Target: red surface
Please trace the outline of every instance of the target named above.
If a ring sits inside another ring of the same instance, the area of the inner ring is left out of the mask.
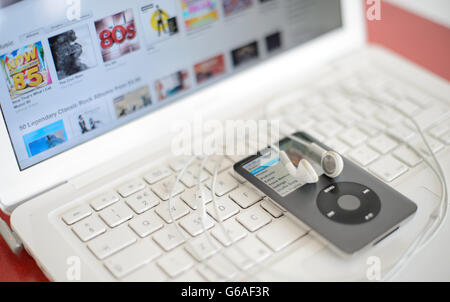
[[[24,251],[18,256],[12,253],[6,243],[0,237],[0,282],[16,282],[20,281],[31,282],[41,282],[48,281],[47,279],[40,270],[33,259]],[[9,217],[0,212],[0,217],[5,220],[9,223]]]
[[[368,39],[370,43],[380,44],[398,53],[446,79],[450,81],[450,29],[403,10],[387,3],[383,2],[382,9],[382,20],[378,21],[368,21]],[[9,249],[4,241],[0,239],[0,281],[48,281],[39,269],[33,259],[24,251],[19,256],[15,256]],[[9,221],[10,218],[0,212],[0,217]]]
[[[429,70],[450,82],[450,28],[438,24],[407,11],[399,8],[387,2],[382,2],[381,11],[382,20],[378,21],[368,21],[368,37],[369,43],[380,44],[403,56]]]

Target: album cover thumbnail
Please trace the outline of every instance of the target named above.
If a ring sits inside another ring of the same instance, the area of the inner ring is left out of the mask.
[[[62,120],[61,120],[28,134],[23,137],[27,152],[30,158],[64,143],[67,141],[66,130],[65,132],[64,124]]]
[[[228,16],[242,11],[247,9],[251,7],[252,5],[253,0],[223,0],[223,7],[225,16]]]
[[[187,70],[181,70],[166,77],[160,79],[155,82],[155,87],[159,102],[162,101],[181,92],[190,88],[189,74]]]
[[[224,55],[219,55],[194,65],[194,70],[196,78],[198,84],[213,78],[224,73],[225,71],[225,62]]]
[[[116,116],[118,118],[122,118],[140,110],[146,107],[151,105],[152,103],[149,86],[146,85],[142,87],[133,91],[127,93],[118,97],[113,100]]]
[[[48,67],[46,63],[44,50],[41,42],[36,42],[36,43],[28,45],[16,50],[11,53],[0,56],[0,64],[3,70],[11,99],[17,98],[35,89],[46,86],[52,83],[52,81]]]
[[[236,49],[231,52],[232,56],[233,64],[236,68],[237,67],[252,61],[258,58],[259,56],[258,46],[258,42],[256,41]]]
[[[96,66],[96,62],[94,50],[91,37],[88,26],[84,25],[85,26],[78,27],[49,38],[49,43],[58,77],[59,81],[68,77]]]
[[[102,19],[95,22],[96,31],[97,33],[97,39],[100,46],[104,63],[105,62],[116,59],[124,55],[140,49],[140,48],[134,16],[132,8],[119,13]]]
[[[270,35],[265,38],[266,44],[266,48],[269,53],[281,48],[282,45],[281,34],[280,32],[277,32]]]
[[[217,0],[179,0],[181,1],[184,20],[186,30],[190,31],[198,28],[212,23],[218,20],[219,16],[217,4]]]
[[[177,17],[177,13],[175,0],[159,0],[157,1],[147,1],[140,9],[146,40],[149,45],[152,45],[162,41],[166,40],[175,35],[179,32]]]
[[[81,135],[92,132],[96,130],[105,126],[109,122],[109,118],[108,111],[101,107],[96,107],[94,108],[88,109],[80,112],[76,114],[72,117],[72,128],[77,134]]]

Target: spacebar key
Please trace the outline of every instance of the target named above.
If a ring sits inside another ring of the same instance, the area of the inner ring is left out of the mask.
[[[93,240],[88,244],[88,248],[101,260],[102,260],[115,253],[136,242],[136,237],[128,227],[129,226],[119,228],[105,234]]]

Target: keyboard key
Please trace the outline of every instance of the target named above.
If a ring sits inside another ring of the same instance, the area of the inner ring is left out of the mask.
[[[152,191],[157,194],[158,197],[165,201],[169,200],[170,195],[171,191],[173,197],[178,195],[184,192],[185,188],[181,182],[178,182],[174,191],[174,185],[176,181],[176,177],[171,177],[169,178],[164,180],[160,182],[152,187]]]
[[[173,222],[171,216],[172,214],[173,219],[177,220],[182,217],[189,214],[189,212],[190,212],[188,207],[181,199],[177,197],[178,198],[173,198],[173,204],[171,205],[170,212],[169,211],[169,201],[163,203],[158,206],[155,210],[156,213],[162,218],[163,218],[166,223],[171,223]]]
[[[329,119],[321,122],[314,128],[318,131],[323,135],[327,137],[333,137],[339,133],[343,128],[341,124]]]
[[[119,251],[136,242],[136,237],[128,227],[126,226],[110,231],[104,234],[88,243],[88,247],[94,254],[98,259],[102,260]]]
[[[405,141],[408,141],[415,137],[415,132],[409,128],[401,124],[398,124],[388,129],[388,132],[394,136],[402,139]]]
[[[178,276],[185,271],[189,269],[194,265],[194,261],[184,250],[180,248],[164,256],[156,262],[169,276],[173,278]]]
[[[344,131],[340,136],[340,137],[344,142],[353,147],[356,147],[364,142],[367,138],[367,136],[359,130],[355,128],[351,128],[351,129]]]
[[[441,136],[440,139],[441,141],[447,145],[450,145],[450,131],[448,131],[448,132]]]
[[[264,199],[260,204],[262,208],[275,218],[278,218],[282,216],[283,215],[283,211],[276,205],[272,202],[267,199]]]
[[[315,120],[311,118],[304,115],[297,116],[289,115],[285,117],[285,122],[292,127],[294,127],[294,130],[306,130],[310,128],[311,126],[315,124]]]
[[[401,122],[403,118],[402,115],[401,115],[395,111],[390,109],[386,109],[381,113],[376,116],[378,120],[379,120],[383,123],[388,126],[392,126],[397,124]]]
[[[224,171],[232,166],[232,162],[227,159],[223,157],[215,156],[217,157],[212,157],[207,161],[205,165],[205,169],[212,175],[214,175],[214,173],[217,163],[218,165],[221,160],[220,165],[218,168],[218,173],[220,173]]]
[[[367,119],[367,122],[365,122],[361,123],[361,126],[366,125],[370,127],[375,128],[377,133],[381,130],[386,130],[384,129],[388,128],[386,124],[383,123],[374,117]],[[393,127],[397,128],[397,127],[402,124],[397,124]],[[372,136],[374,136],[373,132],[369,134]]]
[[[117,203],[105,209],[100,212],[100,217],[112,228],[116,227],[125,222],[129,220],[133,217],[133,213],[125,204],[121,203]]]
[[[225,234],[221,226],[216,226],[211,232],[212,235],[225,246],[229,246],[233,243],[239,241],[247,236],[247,232],[243,226],[239,224],[236,220],[232,219],[224,222],[223,227],[227,234]]]
[[[444,148],[444,145],[437,140],[427,135],[425,137],[430,147],[432,152],[436,154],[437,153]],[[412,145],[416,147],[420,150],[426,154],[429,154],[429,150],[428,149],[421,138],[419,138],[412,142]]]
[[[386,89],[386,87],[381,87],[373,91],[374,95],[375,93],[375,99],[376,99],[384,103],[387,103],[392,106],[393,105],[397,104],[399,101],[400,97],[399,97],[391,92],[390,89]],[[384,106],[383,109],[384,110],[385,110]]]
[[[135,218],[129,223],[129,226],[142,238],[143,238],[155,232],[160,229],[164,226],[164,222],[153,212],[147,212],[142,215]]]
[[[397,178],[408,171],[407,166],[390,155],[389,155],[372,164],[369,168],[369,170],[386,182],[390,182]]]
[[[228,159],[229,159],[234,163],[236,163],[244,159],[245,157],[246,159],[246,155],[238,154],[232,154],[228,155],[228,154],[226,155]],[[240,148],[240,144],[239,146],[238,144],[236,148]]]
[[[428,131],[430,134],[432,136],[437,139],[438,139],[447,132],[450,131],[450,121],[445,122],[432,128]]]
[[[172,175],[172,173],[170,169],[166,167],[159,167],[152,169],[152,170],[144,175],[144,177],[145,181],[151,185],[152,185],[165,178],[171,175]]]
[[[367,102],[367,100],[363,98],[360,98],[356,97],[355,99],[357,103],[352,106],[352,110],[353,109],[359,114],[365,117],[365,118],[369,118],[373,116],[379,110],[378,106],[375,105],[371,103]]]
[[[238,182],[232,177],[229,174],[225,173],[218,176],[216,180],[215,189],[215,194],[220,197],[224,195],[237,188],[238,186]],[[206,185],[211,191],[211,183],[207,182]]]
[[[422,162],[422,158],[417,155],[414,151],[410,149],[406,146],[402,146],[395,150],[393,154],[396,158],[400,160],[406,164],[411,167],[415,167],[416,166],[420,163]]]
[[[90,207],[86,205],[82,205],[63,214],[62,217],[63,221],[68,225],[71,225],[91,215],[92,211]]]
[[[297,105],[301,100],[302,96],[304,96],[304,95],[303,91],[297,90],[293,90],[278,96],[274,97],[274,98],[269,105],[271,107],[275,110],[276,109],[278,109],[283,110],[283,109],[286,105],[297,106]],[[279,104],[281,104],[282,108],[278,108]]]
[[[215,202],[213,202],[207,205],[207,211],[216,221],[221,222],[219,221],[224,221],[239,213],[240,209],[228,196],[224,196],[224,197],[216,199]],[[218,212],[219,217],[216,216],[216,207]]]
[[[240,247],[242,250],[246,251],[246,254],[251,257],[254,261],[258,262],[258,263],[263,261],[269,257],[272,254],[270,250],[263,244],[257,239],[253,236],[251,236],[237,243]]]
[[[168,226],[159,231],[154,234],[153,238],[165,251],[169,251],[184,243],[185,239],[181,233],[180,235],[174,225],[168,225]]]
[[[358,128],[363,132],[370,137],[373,137],[377,135],[381,131],[378,129],[382,129],[386,128],[383,124],[383,128],[379,128],[373,124],[373,121],[369,121],[371,122],[365,122],[361,124],[358,125]]]
[[[375,138],[371,140],[370,139],[369,145],[377,151],[383,154],[386,154],[398,146],[397,142],[387,136],[383,134]]]
[[[193,270],[190,270],[186,272],[172,280],[174,282],[184,282],[182,283],[191,282],[189,283],[196,282],[205,282],[205,280],[197,271]]]
[[[423,110],[420,114],[415,117],[415,121],[419,124],[420,128],[425,130],[427,129],[434,124],[436,124],[448,117],[449,117],[450,113],[450,111],[447,106],[439,105],[440,106],[435,106],[429,109]],[[414,129],[416,128],[411,128]]]
[[[314,138],[319,141],[323,141],[327,138],[326,137],[317,131],[313,129],[309,129],[308,128],[307,133],[310,135]]]
[[[277,252],[283,249],[298,239],[306,234],[307,232],[293,223],[287,218],[285,217],[275,221],[266,227],[261,230],[257,233],[257,237],[268,246],[275,252]]]
[[[106,228],[105,226],[99,218],[95,216],[91,216],[81,221],[74,225],[72,229],[77,236],[84,242],[86,242],[106,232]]]
[[[136,212],[137,214],[141,214],[150,209],[156,206],[160,203],[160,199],[152,192],[148,189],[146,189],[142,191],[135,194],[131,196],[126,199],[126,203],[134,210],[132,211]]]
[[[230,175],[240,183],[243,184],[247,182],[247,180],[241,176],[235,171],[233,170],[235,169],[231,169],[229,172]]]
[[[200,262],[208,258],[216,253],[219,249],[219,245],[215,242],[213,238],[209,238],[211,239],[211,241],[204,235],[201,236],[189,241],[185,246],[185,248],[189,253],[192,256]]]
[[[332,138],[326,142],[326,145],[330,147],[332,149],[341,154],[342,154],[346,153],[349,149],[349,146],[344,143],[340,140],[336,138]]]
[[[379,154],[369,147],[365,145],[364,145],[357,148],[348,154],[350,159],[354,160],[357,163],[362,166],[365,166],[369,164],[375,160],[379,157]]]
[[[220,254],[216,254],[212,258],[208,260],[207,264],[203,264],[199,266],[198,270],[201,275],[206,279],[211,282],[229,281],[236,276],[237,276],[238,272],[237,268],[224,256]]]
[[[402,100],[398,102],[397,102],[395,106],[400,110],[405,113],[411,116],[413,116],[417,114],[421,109],[418,105],[414,104],[414,103],[407,100]]]
[[[264,225],[269,224],[272,220],[271,216],[270,216],[260,207],[259,206],[255,206],[247,211],[238,215],[235,219],[251,232],[254,232],[259,229],[263,227]]]
[[[131,273],[122,280],[125,282],[162,282],[166,280],[167,278],[165,274],[154,263],[148,263],[148,264]]]
[[[119,279],[125,276],[133,271],[155,259],[161,255],[161,251],[159,247],[157,247],[155,243],[150,240],[143,240],[138,243],[131,246],[111,257],[105,261],[105,265],[108,269],[115,277]]]
[[[259,193],[257,192],[253,189],[248,186],[243,185],[238,188],[230,193],[230,198],[243,208],[248,208],[256,203],[262,199],[264,197]]]
[[[205,213],[205,217],[204,222],[201,221],[203,221],[203,217],[200,211],[197,211],[192,214],[185,217],[181,219],[179,223],[182,228],[187,231],[190,235],[194,237],[199,235],[204,232],[203,231],[203,223],[205,228],[207,230],[213,227],[214,225],[214,221],[210,216]]]
[[[434,98],[428,94],[422,92],[409,86],[407,89],[404,89],[404,94],[406,99],[411,101],[424,108],[429,108],[431,104],[436,102],[436,99]]]
[[[191,209],[196,210],[203,202],[203,199],[199,192],[197,188],[194,188],[194,189],[184,192],[180,197]],[[211,192],[207,189],[203,187],[201,191],[202,192],[203,192],[205,196],[204,197],[205,201],[204,202],[207,204],[212,201],[212,196]]]
[[[198,165],[195,166],[188,169],[187,169],[181,178],[181,181],[186,187],[191,188],[198,185],[199,167]],[[201,177],[200,178],[201,182],[203,182],[209,179],[207,172],[203,170],[201,173]]]
[[[138,179],[134,179],[125,184],[124,184],[118,188],[118,191],[121,196],[125,198],[145,188],[145,184],[142,180]]]
[[[105,194],[96,198],[97,199],[92,200],[90,204],[92,208],[96,211],[99,211],[119,201],[119,196],[114,192],[109,192]]]
[[[276,205],[276,207],[280,209],[283,213],[287,212],[287,210],[279,204],[274,201],[274,200],[269,197],[266,197],[267,200],[274,205]]]
[[[175,158],[174,158],[169,161],[169,165],[172,170],[176,172],[179,172],[184,168],[191,158],[192,157],[186,156],[180,156]]]
[[[245,239],[239,242],[234,246],[228,248],[225,252],[230,260],[237,266],[245,270],[250,268],[256,264],[261,262],[268,258],[272,253],[270,249],[264,245],[261,241],[257,239],[253,236],[250,236]]]
[[[361,116],[358,114],[351,111],[346,111],[346,112],[336,115],[335,118],[339,123],[347,127],[353,126],[356,123],[361,120]]]

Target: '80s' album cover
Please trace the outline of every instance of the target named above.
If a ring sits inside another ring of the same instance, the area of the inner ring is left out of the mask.
[[[118,58],[124,55],[140,49],[140,46],[137,34],[134,15],[132,9],[128,9],[126,10],[111,16],[102,19],[95,22],[95,25],[97,33],[98,42],[100,46],[104,63]]]
[[[52,83],[52,80],[47,66],[43,47],[41,42],[36,42],[36,43],[28,45],[16,50],[11,53],[0,56],[0,64],[3,70],[11,99],[17,98],[35,89],[43,87]]]

